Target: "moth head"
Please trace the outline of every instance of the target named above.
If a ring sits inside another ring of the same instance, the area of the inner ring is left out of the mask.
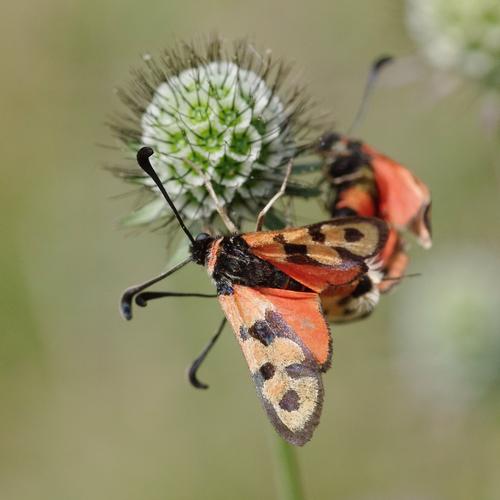
[[[325,132],[320,138],[317,145],[317,150],[319,154],[326,154],[332,151],[332,150],[341,140],[340,134],[333,132]]]
[[[208,255],[211,245],[215,239],[208,234],[202,232],[195,237],[194,241],[191,245],[190,249],[192,260],[196,263],[200,265],[205,265],[206,259]]]

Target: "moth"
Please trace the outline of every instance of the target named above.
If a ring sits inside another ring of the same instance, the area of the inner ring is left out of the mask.
[[[142,148],[137,155],[138,164],[156,183],[191,243],[190,257],[169,271],[143,284],[127,289],[122,298],[121,309],[124,316],[131,319],[133,298],[140,305],[145,305],[148,299],[174,294],[158,292],[143,292],[144,289],[166,277],[190,262],[204,266],[215,284],[218,301],[233,330],[247,363],[260,400],[271,423],[282,438],[292,444],[301,446],[310,440],[320,418],[324,394],[322,375],[330,366],[332,355],[331,335],[321,307],[320,294],[328,288],[345,286],[358,280],[369,271],[368,264],[384,247],[388,234],[388,227],[382,220],[360,217],[346,217],[302,227],[273,231],[259,231],[216,237],[205,233],[192,237],[148,160],[153,153],[152,148]]]
[[[394,229],[389,229],[387,241],[377,261],[368,262],[369,268],[367,273],[357,280],[342,287],[331,287],[321,293],[321,301],[324,312],[330,322],[343,323],[366,318],[371,314],[378,303],[381,295],[390,291],[405,275],[405,271],[410,261],[403,241]]]
[[[333,288],[325,291],[322,295],[322,303],[329,320],[335,322],[343,322],[366,317],[371,313],[378,302],[381,293],[386,293],[402,278],[409,262],[405,242],[399,232],[407,229],[416,236],[419,243],[425,248],[430,248],[432,243],[431,234],[431,200],[430,193],[426,185],[405,167],[364,143],[333,133],[326,133],[320,139],[317,151],[323,159],[326,181],[331,186],[327,207],[331,217],[356,215],[381,218],[389,224],[390,229],[387,241],[376,266],[372,266],[369,272],[358,280],[342,288]]]

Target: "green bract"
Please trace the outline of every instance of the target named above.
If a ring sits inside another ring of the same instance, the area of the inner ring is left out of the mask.
[[[144,70],[136,72],[136,78],[131,90],[119,93],[132,114],[116,121],[113,127],[119,138],[133,155],[140,146],[149,146],[156,152],[150,160],[165,187],[188,224],[210,225],[216,212],[215,205],[204,184],[206,178],[210,179],[221,204],[238,219],[246,214],[252,218],[276,191],[284,175],[284,165],[304,149],[308,120],[305,116],[307,102],[301,89],[283,85],[288,71],[283,64],[274,62],[268,54],[261,56],[247,42],[237,42],[230,51],[225,50],[220,40],[216,39],[200,49],[192,45],[183,45],[165,53],[163,57],[156,60],[146,56]],[[144,187],[154,196],[124,222],[131,225],[144,224],[167,219],[170,215],[168,207],[163,203],[153,182],[139,171],[122,173],[126,179]]]

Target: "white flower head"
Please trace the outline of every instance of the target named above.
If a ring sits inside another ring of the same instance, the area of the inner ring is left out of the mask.
[[[165,52],[161,58],[145,57],[145,69],[137,72],[131,89],[119,94],[131,113],[128,122],[117,121],[113,127],[118,137],[132,155],[142,146],[150,146],[156,153],[151,157],[152,165],[187,223],[210,224],[217,210],[204,185],[205,178],[209,178],[221,203],[229,212],[245,210],[254,214],[267,203],[267,195],[277,189],[284,174],[284,168],[288,161],[304,150],[309,121],[307,114],[308,99],[304,98],[302,89],[286,85],[287,67],[282,63],[273,61],[269,54],[261,55],[247,42],[238,42],[229,48],[218,37],[201,48],[193,44],[183,44]],[[141,185],[154,195],[150,201],[128,219],[128,224],[143,224],[167,219],[170,215],[167,205],[158,210],[158,190],[149,178],[135,172],[123,176],[130,181]]]
[[[500,2],[496,0],[407,0],[407,23],[414,40],[419,44],[424,55],[433,66],[445,71],[451,71],[477,80],[492,90],[500,90]]]

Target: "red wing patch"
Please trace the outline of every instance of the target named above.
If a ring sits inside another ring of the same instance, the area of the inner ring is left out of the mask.
[[[318,295],[314,293],[300,292],[285,290],[266,288],[261,288],[257,290],[267,298],[274,306],[284,318],[293,331],[298,335],[306,346],[311,352],[317,362],[320,366],[322,371],[326,371],[330,367],[332,351],[331,344],[331,338],[328,326],[325,320]]]
[[[265,288],[253,288],[235,285],[233,294],[219,296],[220,304],[233,328],[248,365],[259,396],[270,420],[277,431],[283,438],[292,444],[301,446],[310,440],[320,418],[324,393],[321,372],[328,367],[331,355],[330,337],[328,327],[322,313],[317,294]]]
[[[388,157],[383,155],[367,145],[363,145],[363,151],[371,156],[377,186],[379,193],[379,208],[382,218],[393,224],[397,229],[409,229],[417,236],[421,245],[425,248],[429,248],[432,244],[430,220],[431,201],[430,192],[426,185],[406,168]]]
[[[379,283],[378,287],[381,293],[387,293],[400,282],[404,275],[409,263],[409,257],[406,251],[404,242],[397,232],[393,229],[390,230],[388,241],[381,254],[381,260],[383,268],[384,279]]]
[[[303,285],[319,293],[331,286],[340,286],[352,282],[368,270],[366,261],[379,253],[384,246],[387,238],[387,225],[378,219],[358,217],[345,217],[300,228],[292,228],[279,231],[272,231],[248,233],[242,235],[254,255],[268,262]]]
[[[347,208],[353,210],[358,214],[367,217],[374,217],[378,213],[373,194],[366,189],[359,185],[355,184],[342,190],[335,201],[334,209],[337,210]]]

